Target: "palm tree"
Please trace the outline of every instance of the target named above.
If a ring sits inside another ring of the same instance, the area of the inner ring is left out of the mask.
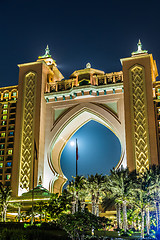
[[[108,210],[113,209],[111,208],[115,206],[116,207],[116,211],[117,215],[116,213],[117,223],[117,229],[120,229],[121,227],[121,203],[117,201],[115,197],[112,197],[105,189],[105,195],[102,200],[102,205],[105,211]]]
[[[149,170],[149,174],[151,178],[151,186],[150,184],[149,189],[151,196],[152,200],[153,200],[156,212],[157,226],[157,230],[160,230],[160,203],[159,205],[160,201],[160,166],[152,165],[154,166],[151,166]]]
[[[149,170],[148,172],[147,168],[143,174],[142,173],[137,174],[137,179],[135,193],[135,198],[134,205],[138,208],[139,208],[141,215],[141,237],[145,238],[144,237],[144,221],[145,211],[146,213],[146,220],[147,232],[149,235],[150,223],[150,210],[149,212],[151,201],[152,203],[152,197],[149,191],[150,188],[152,183],[152,179]]]
[[[92,175],[88,176],[88,178],[85,184],[86,186],[87,192],[88,190],[88,195],[90,196],[92,204],[92,214],[99,216],[99,210],[100,198],[103,194],[105,178],[101,173],[100,175],[96,173],[95,177],[94,175]]]
[[[2,222],[6,222],[6,217],[7,209],[9,202],[9,201],[11,197],[11,188],[9,186],[5,186],[2,184],[0,184],[0,203],[2,210]]]
[[[72,206],[72,210],[71,211],[73,215],[76,211],[76,196],[75,195],[76,193],[74,181],[72,181],[74,180],[70,181],[67,187],[67,191],[70,193],[72,197],[72,202],[71,200]]]
[[[67,187],[68,192],[72,195],[72,214],[73,214],[79,210],[78,207],[78,201],[80,202],[81,206],[81,210],[83,211],[85,207],[85,199],[87,195],[86,189],[85,188],[85,184],[86,180],[84,176],[77,176],[73,178],[75,179],[71,181]]]
[[[115,202],[119,205],[117,205],[119,210],[120,206],[119,204],[122,204],[123,218],[123,227],[125,232],[126,232],[128,228],[127,219],[127,206],[132,200],[134,195],[133,186],[134,188],[134,183],[133,172],[132,175],[130,174],[128,169],[126,169],[120,168],[122,169],[114,170],[116,169],[111,170],[111,175],[106,177],[107,179],[105,188],[106,188],[107,195],[111,197],[109,198],[115,199]],[[120,226],[120,217],[118,213],[118,216],[117,225]]]

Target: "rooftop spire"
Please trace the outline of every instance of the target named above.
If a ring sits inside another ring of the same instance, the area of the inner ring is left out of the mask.
[[[142,45],[140,39],[139,40],[139,41],[137,45],[138,47],[138,52],[141,52],[142,50]],[[48,45],[47,44],[47,46],[48,46]]]
[[[45,55],[47,55],[45,56],[50,55],[50,51],[48,45],[47,46],[45,50]]]
[[[42,56],[37,57],[40,59],[43,58],[51,58],[49,46],[47,45],[46,49],[45,50],[45,54]]]
[[[138,47],[137,51],[132,53],[132,57],[133,56],[141,54],[147,54],[148,51],[146,50],[142,50],[142,44],[139,38],[139,41],[137,45]]]

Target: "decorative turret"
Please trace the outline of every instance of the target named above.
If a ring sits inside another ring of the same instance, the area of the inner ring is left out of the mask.
[[[141,54],[147,54],[148,51],[146,50],[142,50],[142,45],[140,39],[139,40],[138,45],[137,43],[138,48],[136,52],[132,52],[132,56],[138,55]]]
[[[50,58],[51,57],[50,52],[50,48],[49,50],[48,44],[45,50],[45,54],[43,56],[39,56],[38,59],[46,58]]]
[[[50,51],[48,44],[45,50],[45,54],[41,56],[38,57],[38,61],[44,60],[45,61],[47,65],[52,65],[57,66],[56,61],[51,57],[50,52]]]
[[[50,57],[51,57],[50,52],[48,45],[47,46],[45,50],[45,56]]]

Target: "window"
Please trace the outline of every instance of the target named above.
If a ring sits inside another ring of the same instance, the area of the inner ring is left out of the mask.
[[[2,119],[5,120],[7,119],[7,115],[3,115]]]
[[[3,114],[7,114],[7,110],[3,110]]]
[[[1,132],[1,137],[5,137],[5,132],[3,132],[2,134]]]
[[[0,163],[0,168],[3,168],[3,163]]]
[[[10,180],[11,179],[11,175],[9,174],[7,175],[6,176],[6,180]]]
[[[1,144],[0,147],[0,149],[4,149],[4,144]]]
[[[9,97],[9,93],[7,92],[4,93],[4,98],[8,98]]]
[[[12,96],[16,96],[17,94],[17,92],[12,92]]]
[[[4,155],[4,151],[0,150],[0,155]]]
[[[156,90],[158,91],[156,92],[160,93],[160,88]]]
[[[9,132],[9,136],[14,136],[14,132]]]
[[[12,163],[11,162],[7,162],[7,165],[5,166],[10,167],[12,166]]]
[[[8,108],[8,104],[4,104],[3,107],[4,109]]]
[[[12,150],[10,148],[8,151],[8,155],[12,155]]]
[[[6,121],[2,121],[2,124],[0,125],[6,125]]]
[[[0,156],[0,161],[3,161],[4,159],[4,157]]]

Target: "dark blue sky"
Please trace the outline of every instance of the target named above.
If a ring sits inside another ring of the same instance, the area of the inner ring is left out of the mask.
[[[87,62],[91,62],[93,68],[97,68],[106,72],[119,71],[121,70],[120,58],[131,56],[131,52],[137,49],[136,45],[140,37],[144,49],[147,49],[154,57],[157,61],[158,69],[160,69],[160,34],[159,27],[160,23],[159,16],[159,1],[121,1],[117,0],[113,1],[107,1],[103,0],[95,1],[86,0],[76,1],[64,1],[60,0],[56,1],[50,0],[46,1],[36,0],[10,0],[6,1],[1,1],[0,6],[0,55],[0,86],[14,85],[18,83],[18,69],[17,64],[22,63],[36,61],[38,56],[44,54],[44,50],[47,44],[49,44],[52,56],[56,59],[59,68],[67,79],[74,70],[84,68]]]
[[[91,120],[91,121],[87,123],[76,132],[67,143],[62,153],[61,158],[61,167],[64,174],[70,181],[74,179],[71,177],[76,175],[75,171],[76,167],[76,147],[70,145],[70,142],[78,140],[78,151],[79,155],[78,164],[78,175],[83,175],[85,176],[93,174],[94,176],[96,173],[103,174],[109,174],[110,169],[111,169],[117,165],[120,159],[121,153],[121,146],[119,141],[112,131],[107,128],[103,125],[95,121]]]

